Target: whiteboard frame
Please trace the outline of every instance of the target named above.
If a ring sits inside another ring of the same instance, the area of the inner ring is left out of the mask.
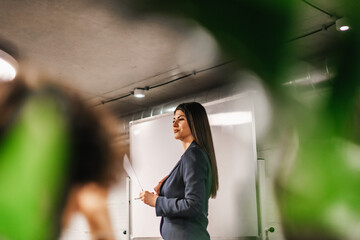
[[[262,236],[263,226],[261,216],[262,216],[261,212],[262,208],[259,208],[259,198],[258,191],[259,193],[258,172],[257,156],[256,143],[255,108],[255,103],[254,98],[257,94],[256,91],[249,91],[247,92],[238,94],[202,104],[206,109],[206,107],[231,101],[236,100],[240,98],[249,97],[251,102],[251,107],[252,121],[251,125],[252,127],[251,132],[252,130],[252,144],[253,148],[252,150],[253,154],[254,170],[253,174],[254,174],[256,198],[257,209],[256,211],[257,217],[256,215],[257,220],[258,236],[248,236],[251,237],[257,237]],[[129,122],[129,131],[130,133],[130,128],[136,124],[138,124],[146,122],[151,121],[173,115],[173,112],[167,112],[155,116],[151,116],[146,118],[135,120]],[[132,226],[130,226],[131,222],[130,221],[131,211],[130,200],[129,203],[129,235],[130,239],[144,239],[140,237],[132,237]],[[146,239],[162,239],[155,237],[146,237]],[[132,151],[131,148],[131,138],[130,141],[130,155]],[[131,134],[128,135],[131,136]]]

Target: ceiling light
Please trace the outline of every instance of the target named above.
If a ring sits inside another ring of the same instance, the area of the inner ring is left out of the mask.
[[[14,79],[16,75],[18,67],[18,63],[17,62],[12,56],[5,52],[0,49],[0,81],[10,81]]]
[[[139,88],[135,88],[133,94],[136,98],[141,98],[145,97],[145,89]]]
[[[350,26],[347,19],[345,18],[340,18],[336,20],[336,29],[339,31],[346,31],[350,29]]]

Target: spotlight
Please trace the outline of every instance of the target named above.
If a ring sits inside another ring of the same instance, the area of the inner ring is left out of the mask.
[[[141,98],[145,97],[145,89],[139,88],[135,88],[133,94],[136,98]]]
[[[346,31],[350,29],[350,26],[347,19],[345,18],[340,18],[336,20],[336,29],[339,31]]]
[[[18,63],[17,62],[12,56],[0,49],[0,81],[10,81],[14,79],[16,75],[18,67]]]

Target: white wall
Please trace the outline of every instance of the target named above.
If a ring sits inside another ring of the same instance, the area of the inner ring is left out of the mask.
[[[279,207],[277,204],[275,193],[274,184],[274,169],[278,162],[279,153],[280,149],[277,147],[273,147],[267,149],[258,151],[258,157],[263,158],[265,166],[265,186],[263,186],[264,193],[263,197],[264,207],[262,216],[265,230],[271,227],[275,228],[275,232],[270,232],[264,233],[265,235],[263,239],[270,240],[285,240],[283,233],[280,215],[279,211]]]

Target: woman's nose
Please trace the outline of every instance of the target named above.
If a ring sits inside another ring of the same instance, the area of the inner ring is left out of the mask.
[[[174,122],[173,120],[173,126],[177,126],[178,124],[179,123],[175,120]]]

